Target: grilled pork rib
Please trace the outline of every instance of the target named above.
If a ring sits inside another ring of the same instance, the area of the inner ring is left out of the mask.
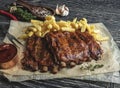
[[[88,45],[89,49],[90,57],[93,59],[98,60],[101,56],[101,55],[103,52],[100,46],[95,40],[92,35],[91,36],[88,32],[84,32],[82,33],[78,31],[79,32],[76,32],[79,37]]]
[[[45,72],[49,70],[50,71],[54,70],[54,67],[55,65],[53,61],[55,60],[52,60],[52,56],[48,50],[46,43],[43,41],[45,40],[39,37],[33,36],[27,39],[27,40],[25,57],[23,58],[21,62],[22,62],[23,66],[23,69],[34,71],[39,70],[43,72]]]
[[[47,42],[49,45],[49,47],[51,51],[54,55],[54,58],[56,58],[56,61],[60,64],[64,62],[68,67],[68,65],[72,65],[72,63],[78,64],[82,62],[87,61],[89,58],[88,47],[85,42],[78,37],[76,33],[72,32],[67,32],[55,31],[57,32],[52,32],[48,33],[45,37],[47,41]]]
[[[69,32],[57,31],[53,31],[55,32],[50,32],[46,34],[44,38],[36,37],[38,36],[33,36],[27,39],[26,49],[24,58],[22,60],[23,69],[34,71],[38,70],[46,72],[46,71],[50,71],[54,73],[56,73],[61,69],[64,67],[72,67],[76,65],[87,61],[91,61],[92,59],[97,60],[99,59],[102,53],[102,50],[100,46],[88,32],[84,32],[82,33],[78,31],[74,32]]]

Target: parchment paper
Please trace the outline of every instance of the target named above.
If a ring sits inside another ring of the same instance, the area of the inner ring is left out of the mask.
[[[120,83],[120,80],[116,78],[119,74],[120,73],[116,72],[120,70],[120,52],[112,37],[105,26],[101,23],[94,23],[95,27],[96,30],[100,30],[99,32],[101,35],[109,37],[109,40],[101,43],[101,46],[104,52],[102,56],[101,60],[96,61],[86,62],[81,65],[78,65],[71,69],[67,69],[65,68],[61,70],[61,71],[56,74],[52,74],[48,72],[46,73],[41,73],[38,71],[34,72],[26,71],[22,69],[21,68],[20,59],[24,58],[23,57],[24,46],[23,48],[21,45],[17,44],[18,46],[18,50],[19,60],[18,64],[14,67],[10,69],[6,70],[0,70],[3,74],[6,77],[11,81],[21,81],[35,79],[44,79],[61,78],[68,77],[70,78],[83,79],[99,81],[104,81],[111,82]],[[17,38],[23,33],[23,29],[28,26],[32,24],[23,22],[15,21],[11,21],[10,26],[8,32],[15,36]],[[85,70],[80,70],[81,66],[87,66],[91,64],[94,65],[98,64],[102,64],[105,65],[101,68],[93,70],[95,71]],[[11,43],[10,42],[7,37],[5,37],[4,42],[9,43]],[[24,45],[24,41],[20,40],[18,41],[21,41]],[[110,73],[108,74],[108,72],[113,72],[115,73]],[[109,74],[112,74],[110,77]],[[107,73],[107,74],[103,74],[103,73]],[[116,76],[115,77],[115,78],[112,77]]]

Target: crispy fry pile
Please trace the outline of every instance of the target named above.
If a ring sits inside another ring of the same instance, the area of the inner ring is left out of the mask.
[[[50,32],[51,31],[66,31],[73,32],[77,30],[81,31],[82,32],[88,31],[97,41],[104,41],[110,39],[107,37],[102,37],[99,33],[95,31],[95,26],[93,25],[91,25],[87,23],[87,19],[84,18],[78,21],[77,18],[73,19],[73,21],[67,21],[59,20],[61,21],[56,21],[54,16],[47,16],[45,19],[45,21],[33,20],[31,20],[32,26],[30,26],[24,29],[24,34],[19,37],[21,39],[25,39],[29,37],[30,37],[35,34],[36,36],[40,37],[44,37],[46,33]]]

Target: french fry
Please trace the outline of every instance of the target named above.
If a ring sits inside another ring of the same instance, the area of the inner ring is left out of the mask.
[[[17,38],[19,39],[27,39],[29,36],[26,34],[22,34],[22,35]]]
[[[53,28],[52,24],[50,24],[47,26],[48,29],[52,29]]]
[[[61,27],[59,28],[64,27],[68,27],[69,26],[68,23],[69,22],[63,21],[62,20],[56,23]]]
[[[56,21],[54,16],[46,16],[45,21],[33,20],[31,20],[32,26],[30,26],[24,29],[25,34],[20,37],[24,39],[25,38],[26,38],[30,37],[34,34],[39,37],[44,37],[48,32],[53,31],[60,31],[58,30],[65,31],[74,32],[79,29],[81,32],[85,32],[87,31],[93,36],[95,40],[100,41],[105,41],[109,39],[108,37],[102,37],[100,34],[99,30],[98,29],[96,33],[95,27],[94,25],[90,25],[86,22],[88,22],[86,18],[84,18],[79,21],[77,21],[77,18],[74,18],[73,21],[66,21],[60,20],[62,21]]]
[[[71,26],[76,29],[78,29],[78,24],[73,22],[71,22]]]
[[[43,21],[35,20],[31,20],[31,23],[34,24],[43,24]]]
[[[73,21],[75,24],[77,22],[77,18],[74,18]]]
[[[74,32],[76,30],[74,28],[64,27],[62,27],[61,30],[63,31],[67,31]]]
[[[35,33],[31,31],[30,31],[28,34],[29,38],[30,37]]]
[[[36,36],[41,37],[41,35],[42,35],[40,31],[39,31],[35,33]]]
[[[56,29],[54,30],[59,30],[60,28],[60,27],[57,23],[53,23],[53,30]]]
[[[86,30],[86,25],[83,25],[81,29],[81,32],[85,32]]]
[[[36,32],[37,30],[35,27],[31,26],[29,26],[27,30],[31,31]]]
[[[46,18],[44,19],[49,20],[55,20],[55,17],[53,16],[46,16]]]

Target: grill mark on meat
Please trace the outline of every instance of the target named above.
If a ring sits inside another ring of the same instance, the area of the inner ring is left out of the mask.
[[[92,59],[98,60],[103,52],[99,44],[94,40],[93,36],[92,36],[87,32],[82,33],[80,32],[76,32],[80,38],[84,41],[85,41],[85,43],[89,46],[89,50],[90,56]]]
[[[48,45],[48,49],[49,49],[51,53],[54,58],[53,59],[55,63],[55,64],[59,64],[58,60],[57,59],[57,58],[54,53],[51,52],[54,52],[55,48],[50,46],[54,46],[57,47],[57,42],[55,38],[51,38],[50,39],[48,35],[51,35],[49,34],[48,33],[45,37],[46,41]],[[52,36],[54,37],[54,34],[51,33]],[[55,42],[52,42],[53,41]]]

